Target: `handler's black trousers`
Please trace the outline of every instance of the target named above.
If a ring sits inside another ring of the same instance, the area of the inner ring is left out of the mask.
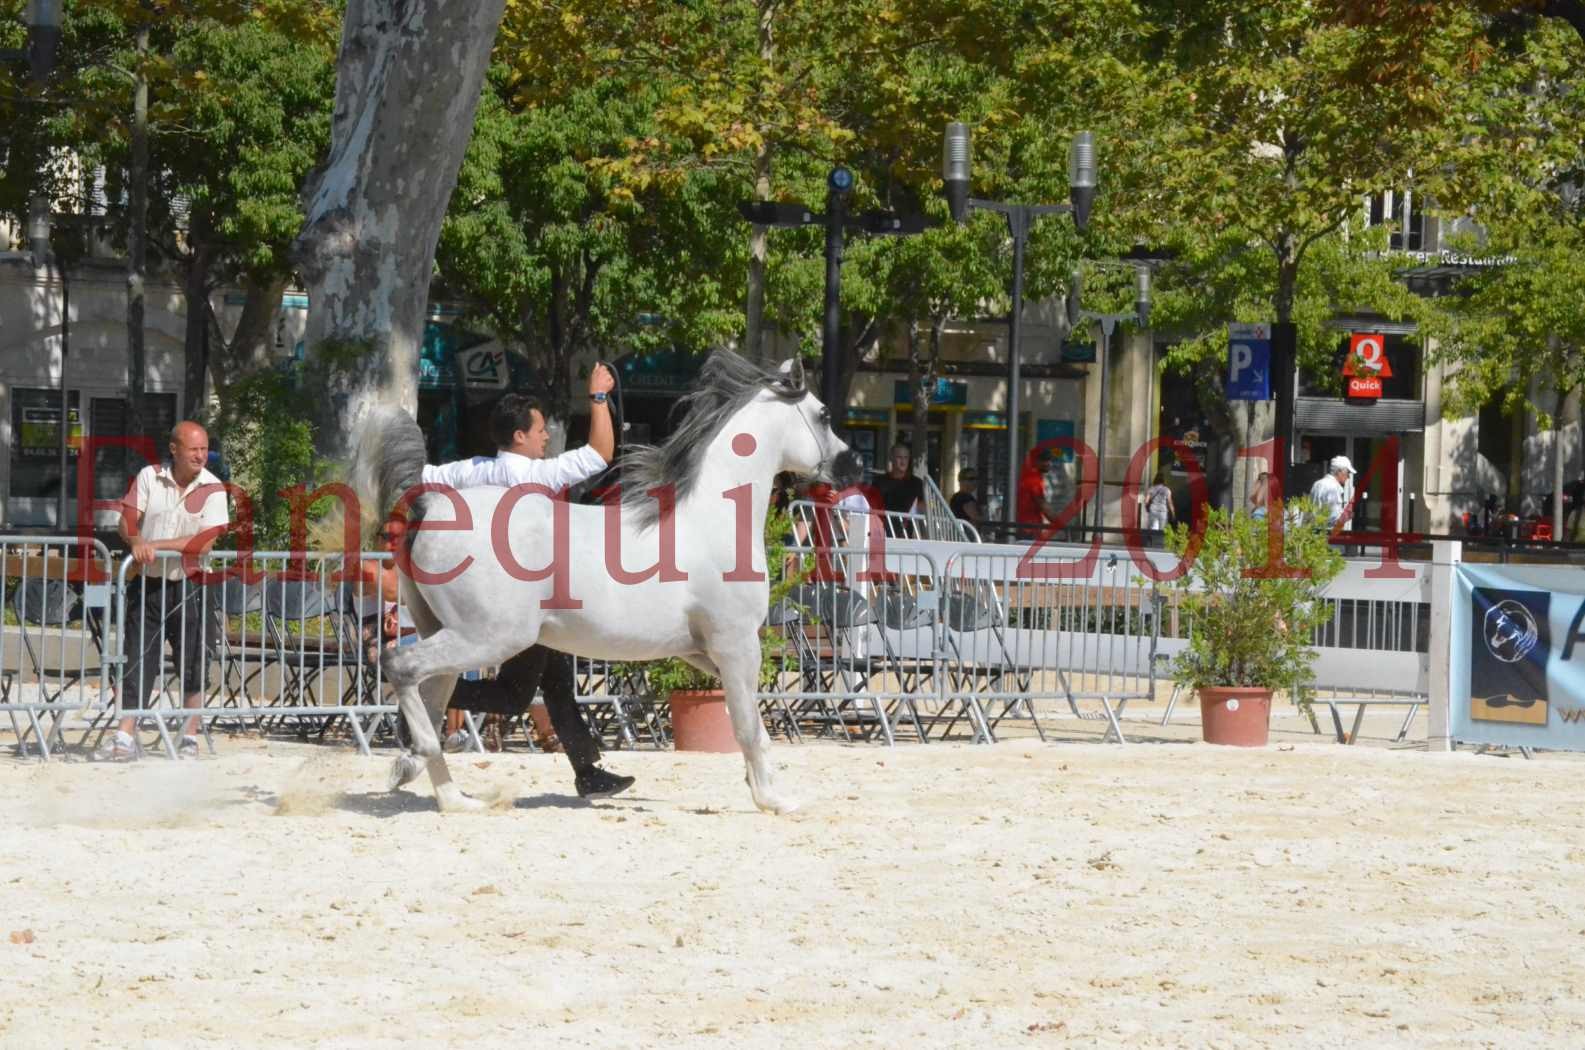
[[[574,657],[538,644],[521,652],[502,664],[496,678],[474,681],[458,680],[448,707],[475,712],[516,715],[526,712],[537,688],[542,688],[548,715],[558,738],[575,772],[591,768],[600,761],[599,741],[591,731],[578,708],[574,695]]]

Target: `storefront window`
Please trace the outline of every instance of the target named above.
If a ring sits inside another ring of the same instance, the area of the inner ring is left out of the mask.
[[[121,445],[106,445],[93,449],[93,495],[96,500],[119,498],[125,494],[133,477],[147,462],[141,453]],[[144,432],[152,442],[155,454],[161,462],[168,457],[169,434],[176,422],[176,395],[168,393],[145,394],[143,421]],[[127,437],[127,401],[123,398],[94,397],[90,399],[90,433],[97,440]],[[71,495],[75,496],[75,478]]]
[[[836,430],[837,437],[846,443],[857,457],[866,472],[874,471],[883,454],[879,446],[884,441],[885,431],[874,427],[841,427]]]
[[[14,388],[11,393],[13,443],[10,454],[9,495],[14,498],[54,498],[59,491],[61,480],[59,461],[60,419],[60,391],[48,389]],[[69,391],[68,470],[74,473],[83,434],[78,391]]]

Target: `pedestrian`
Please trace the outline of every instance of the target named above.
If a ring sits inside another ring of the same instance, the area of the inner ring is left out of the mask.
[[[1269,472],[1262,471],[1258,474],[1253,483],[1248,499],[1251,516],[1257,520],[1264,520],[1267,516],[1269,480],[1271,476]]]
[[[138,473],[124,500],[118,530],[140,571],[141,581],[128,595],[123,630],[125,662],[119,687],[122,709],[142,710],[163,676],[164,644],[168,640],[179,669],[184,709],[200,709],[205,694],[208,647],[218,639],[219,624],[214,603],[207,597],[210,589],[187,577],[189,568],[197,572],[196,559],[206,557],[229,523],[225,491],[219,479],[207,469],[209,438],[201,424],[185,420],[174,427],[169,438],[170,463],[146,466]],[[94,753],[95,760],[125,762],[137,759],[136,715],[125,715],[112,738]],[[195,715],[185,721],[177,750],[178,758],[198,758],[199,718]]]
[[[548,459],[549,435],[543,411],[533,398],[509,393],[491,411],[490,431],[499,451],[495,457],[482,457],[424,468],[422,482],[459,488],[535,484],[559,492],[604,471],[615,452],[615,432],[607,398],[616,380],[603,363],[592,370],[588,389],[591,406],[590,439],[584,447]],[[459,751],[466,743],[461,711],[473,710],[499,714],[520,714],[528,708],[536,689],[542,689],[548,715],[575,774],[576,791],[584,798],[607,798],[629,788],[635,779],[602,769],[599,743],[576,706],[573,656],[536,645],[503,662],[495,678],[457,682],[448,712],[446,748]]]
[[[1561,541],[1573,542],[1577,535],[1582,513],[1585,508],[1585,474],[1566,484],[1565,489],[1565,529]]]
[[[1142,496],[1146,522],[1146,530],[1149,534],[1152,542],[1158,542],[1171,518],[1176,514],[1172,491],[1166,483],[1165,471],[1157,471],[1151,488]]]
[[[1032,527],[1036,536],[1047,524],[1056,520],[1059,512],[1047,492],[1047,473],[1054,458],[1050,448],[1036,446],[1027,456],[1020,474],[1016,496],[1016,521],[1020,528],[1020,537]]]
[[[1352,480],[1356,472],[1347,456],[1337,455],[1330,460],[1327,473],[1313,484],[1309,494],[1321,513],[1325,514],[1328,530],[1336,530],[1351,500]]]

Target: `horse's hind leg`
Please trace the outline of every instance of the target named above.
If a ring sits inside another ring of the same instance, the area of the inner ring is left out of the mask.
[[[418,686],[424,713],[420,721],[432,728],[437,723],[448,704],[458,676],[454,674],[441,674],[426,680]],[[426,769],[426,762],[412,754],[404,753],[394,759],[387,787],[387,791],[393,791],[417,778]],[[413,725],[404,707],[402,716],[409,726]]]
[[[420,760],[430,775],[440,809],[444,812],[482,809],[487,804],[464,795],[451,778],[435,726],[435,714],[443,710],[458,672],[490,665],[511,654],[501,652],[502,645],[464,636],[461,632],[443,628],[411,646],[399,648],[388,657],[388,674],[413,740],[414,756],[402,756],[393,766],[391,780],[393,788],[415,777]],[[421,696],[420,685],[427,686]]]
[[[772,771],[768,755],[770,741],[761,719],[756,691],[760,667],[760,651],[757,634],[750,634],[746,640],[732,639],[717,645],[709,654],[721,678],[734,733],[746,762],[746,778],[755,804],[761,811],[784,815],[798,808],[796,802],[774,791]]]

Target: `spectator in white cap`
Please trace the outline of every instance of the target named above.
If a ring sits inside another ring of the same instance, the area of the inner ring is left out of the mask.
[[[1352,479],[1356,472],[1347,456],[1337,455],[1330,460],[1327,474],[1315,482],[1310,491],[1310,497],[1326,515],[1328,528],[1335,529],[1351,499]]]

